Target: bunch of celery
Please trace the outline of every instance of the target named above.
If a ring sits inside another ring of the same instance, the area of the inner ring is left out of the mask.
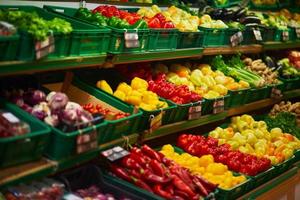
[[[215,68],[223,72],[225,75],[230,76],[234,78],[239,81],[242,80],[249,83],[251,86],[256,87],[261,87],[264,83],[264,82],[263,78],[256,74],[250,71],[245,69],[245,65],[244,64],[240,59],[239,55],[235,56],[233,56],[230,61],[229,59],[228,66],[224,61],[222,55],[218,55],[213,59],[211,65]]]

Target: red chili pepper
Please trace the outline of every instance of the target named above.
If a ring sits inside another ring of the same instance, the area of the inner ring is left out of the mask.
[[[130,154],[130,158],[134,160],[140,165],[143,167],[146,167],[147,163],[145,159],[143,157],[136,153],[131,152]]]
[[[179,196],[173,196],[173,200],[185,200],[183,197]]]
[[[182,191],[188,194],[190,198],[194,197],[196,195],[194,191],[180,179],[177,175],[173,175],[173,183],[174,185],[177,189]]]
[[[142,171],[142,175],[143,179],[153,183],[157,183],[161,184],[160,183],[164,184],[170,182],[172,179],[172,177],[168,176],[170,177],[164,177],[158,176],[154,174],[148,169],[146,169],[146,171],[145,169],[143,173]]]
[[[174,187],[172,183],[168,185],[165,189],[165,191],[173,195],[174,193]]]
[[[164,176],[164,175],[166,172],[162,166],[162,164],[158,162],[159,161],[152,159],[154,160],[149,161],[151,162],[149,163],[152,170],[156,175],[160,176]]]
[[[191,199],[187,193],[181,190],[174,190],[174,193],[175,195],[180,197],[186,200],[187,200]]]
[[[172,195],[169,193],[163,190],[162,186],[160,185],[155,185],[153,189],[154,193],[155,193],[160,196],[167,199],[172,199]]]
[[[196,188],[191,178],[190,179],[190,175],[187,170],[182,168],[182,167],[176,165],[175,167],[175,165],[170,168],[171,173],[176,175],[187,185],[193,190],[197,189]]]
[[[122,161],[122,165],[127,168],[131,169],[135,169],[139,170],[143,168],[134,160],[128,156],[127,156],[123,158]]]
[[[201,182],[196,178],[194,178],[193,181],[194,183],[198,188],[202,195],[206,197],[209,193],[208,192]]]
[[[128,171],[130,175],[134,177],[135,178],[140,179],[141,177],[141,175],[137,170],[133,169],[129,169]]]
[[[150,186],[148,185],[140,179],[132,178],[132,182],[133,181],[135,185],[148,191],[153,193],[153,192]]]
[[[214,184],[210,182],[209,182],[205,179],[198,175],[197,176],[193,176],[200,181],[205,187],[207,189],[208,189],[209,192],[214,191],[217,187],[219,185],[215,184]]]
[[[131,178],[128,174],[126,170],[127,169],[125,169],[113,164],[112,166],[111,164],[111,171],[118,177],[127,181],[131,181]]]
[[[152,158],[152,159],[156,159],[157,161],[161,162],[161,158],[159,154],[154,150],[148,146],[147,145],[143,145],[141,149],[143,153]]]
[[[143,158],[147,164],[148,163],[152,160],[152,159],[144,154],[142,153],[141,149],[137,148],[138,147],[133,147],[130,152],[139,156]]]

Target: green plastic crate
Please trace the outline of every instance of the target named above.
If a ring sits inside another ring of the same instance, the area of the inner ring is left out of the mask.
[[[226,28],[228,29],[224,29],[224,38],[223,45],[227,46],[231,46],[231,37],[235,34],[240,31],[239,29],[231,28]]]
[[[295,161],[295,156],[294,156],[290,158],[281,163],[278,163],[280,164],[274,166],[276,170],[275,169],[276,176],[278,176],[285,172],[289,169],[291,168]]]
[[[202,102],[203,104],[205,100],[201,100],[203,101],[196,102],[185,104],[176,104],[176,109],[175,111],[173,123],[181,121],[188,120],[189,115],[189,111],[191,107],[202,105]]]
[[[177,41],[178,35],[179,34],[177,29],[150,29],[149,35],[148,50],[151,51],[161,51],[172,50],[176,49],[177,45]]]
[[[299,82],[300,78],[296,77],[298,78],[287,79],[283,78],[279,78],[284,84],[284,91],[288,91],[300,88]]]
[[[218,192],[216,196],[217,199],[236,199],[244,194],[246,194],[249,190],[249,185],[251,185],[253,184],[251,179],[247,179],[245,182],[241,183],[230,189],[223,189],[218,187]]]
[[[250,176],[253,181],[251,182],[253,183],[251,188],[249,189],[253,189],[265,183],[275,177],[277,175],[275,174],[276,170],[275,167],[272,167],[267,170],[258,174],[255,176]]]
[[[111,30],[106,28],[101,28],[94,25],[90,24],[77,20],[72,17],[76,14],[77,9],[64,7],[52,6],[46,6],[45,4],[44,8],[48,11],[55,14],[68,21],[71,22],[73,29],[71,36],[70,52],[69,53],[70,56],[89,56],[105,54],[107,52],[110,39]]]
[[[199,31],[197,32],[179,32],[178,34],[177,49],[190,48],[198,48],[203,46],[203,42],[204,38],[203,32]]]
[[[284,91],[285,84],[281,81],[277,84],[273,84],[268,86],[271,90],[271,93],[270,97],[273,98],[274,96],[273,92],[274,93],[275,92],[277,93],[276,89],[277,90],[281,92],[281,95]]]
[[[0,61],[7,61],[16,60],[20,36],[17,34],[13,34],[15,35],[7,36],[0,36]]]
[[[225,95],[227,96],[211,99],[205,99],[205,100],[202,105],[202,115],[204,115],[213,114],[214,108],[213,109],[214,103],[215,101],[219,100],[224,99],[224,110],[226,110],[229,108],[225,107],[228,105],[227,101],[229,101],[230,95]]]
[[[209,28],[199,27],[199,29],[202,33],[203,31],[203,46],[206,47],[222,46],[226,45],[224,44],[225,38],[225,29],[217,29]]]
[[[21,38],[20,39],[20,46],[18,50],[17,58],[20,60],[34,60],[35,58],[34,40],[32,36],[24,31],[20,31]],[[60,57],[67,56],[69,51],[70,39],[70,35],[65,35],[54,33],[53,33],[55,41],[55,48],[54,52],[48,55],[50,57]],[[57,15],[47,12],[44,10],[38,7],[30,6],[24,6],[4,5],[0,5],[0,9],[23,10],[21,11],[31,12],[35,12],[41,17],[47,20],[51,20],[56,17],[60,17],[61,16]]]
[[[246,27],[246,29],[242,31],[243,33],[243,38],[242,45],[256,44],[260,43],[264,41],[264,37],[263,39],[265,29],[263,28],[257,27],[253,28],[255,27]],[[262,40],[263,41],[257,41],[256,39],[253,31],[254,29],[259,30],[261,34]]]
[[[38,120],[33,117],[28,113],[19,108],[15,105],[4,101],[5,100],[0,100],[0,109],[3,109],[12,113],[21,120],[29,124],[31,129],[31,133],[24,135],[13,137],[4,138],[0,138],[0,167],[6,167],[32,161],[37,160],[41,158],[47,144],[50,132],[50,128]]]
[[[108,52],[111,53],[117,54],[122,53],[126,53],[143,52],[148,50],[148,42],[149,30],[147,29],[140,29],[136,30],[132,29],[126,29],[128,30],[114,28],[108,26],[108,27],[111,31],[110,35],[111,37],[110,41],[108,45]],[[57,7],[49,6],[45,6],[46,9],[61,13],[62,14],[70,18],[86,23],[99,29],[101,27],[84,20],[79,19],[75,17],[75,15],[77,11],[77,9],[71,8]],[[124,36],[125,32],[132,33],[138,32],[139,42],[139,47],[133,48],[127,48],[126,49]]]
[[[107,127],[105,131],[101,134],[98,141],[100,144],[104,143],[109,142],[122,137],[123,136],[127,136],[129,135],[137,132],[137,125],[139,122],[142,115],[142,111],[137,111],[137,113],[132,113],[134,112],[134,108],[133,106],[120,103],[120,101],[108,95],[104,92],[93,87],[83,82],[77,78],[75,78],[74,83],[77,87],[91,94],[102,101],[109,104],[114,107],[124,112],[131,113],[131,115],[127,117],[121,119],[115,120],[105,120],[107,123]]]
[[[264,99],[269,98],[271,94],[271,88],[267,86],[263,86],[265,87],[257,88],[252,88],[248,91],[246,99],[246,102],[244,103],[249,103],[257,101]]]
[[[270,42],[274,41],[275,34],[276,30],[276,28],[269,27],[265,27],[267,28],[264,28],[263,34],[263,38],[264,42]]]
[[[225,107],[229,108],[232,108],[241,106],[245,104],[246,102],[246,100],[247,94],[250,89],[241,89],[239,90],[229,90],[229,94],[230,96],[227,102],[227,106]]]
[[[278,6],[280,9],[285,8],[290,8],[292,6],[296,6],[292,4],[292,0],[277,0],[278,2]]]
[[[300,149],[299,149],[295,151],[294,154],[294,162],[296,162],[300,161]]]

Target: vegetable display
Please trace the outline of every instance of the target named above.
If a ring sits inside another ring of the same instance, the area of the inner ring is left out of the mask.
[[[250,84],[251,86],[256,87],[260,87],[264,85],[264,79],[258,75],[248,70],[244,69],[244,63],[240,60],[239,55],[233,56],[229,64],[226,64],[221,55],[217,55],[212,61],[211,65],[215,68],[223,72],[225,75],[230,76],[240,81],[244,81]]]
[[[209,133],[209,136],[213,137],[218,139],[218,144],[229,144],[233,150],[239,150],[240,152],[249,154],[257,156],[257,157],[270,159],[273,165],[280,163],[288,159],[293,156],[294,151],[300,148],[300,141],[295,137],[289,133],[285,133],[278,127],[274,128],[269,131],[267,125],[264,121],[255,121],[251,116],[247,115],[241,115],[243,116],[233,117],[228,127],[224,129],[219,127]]]
[[[55,18],[51,20],[46,20],[42,18],[35,12],[16,11],[10,10],[0,9],[0,21],[4,21],[8,22],[12,24],[18,28],[23,31],[26,31],[34,37],[34,39],[42,41],[46,39],[49,35],[52,30],[54,33],[58,33],[67,34],[71,33],[73,29],[70,23],[64,20],[59,18]]]
[[[6,97],[23,109],[44,122],[51,126],[59,128],[65,132],[69,132],[77,130],[77,129],[86,127],[93,123],[99,123],[104,119],[97,117],[93,117],[90,113],[86,111],[78,104],[69,100],[66,94],[59,92],[51,92],[47,95],[42,91],[38,90],[28,89],[27,91],[19,90],[11,92],[6,94]]]
[[[297,102],[293,104],[290,102],[285,102],[283,101],[278,104],[274,105],[274,106],[270,112],[270,114],[269,112],[270,117],[275,117],[282,112],[287,112],[295,116],[296,120],[297,123],[300,128],[300,102]],[[289,120],[286,120],[286,122],[289,122]],[[291,122],[291,124],[293,120],[294,121],[293,119]]]
[[[147,81],[137,77],[136,77],[131,81],[131,85],[128,85],[128,84],[124,82],[119,84],[117,88],[114,92],[113,95],[121,100],[126,102],[139,108],[143,109],[147,111],[151,111],[168,107],[168,105],[166,102],[159,100],[159,97],[154,93],[149,90],[149,85]],[[100,84],[101,80],[100,79],[100,83],[98,80],[97,86],[98,88],[103,90],[111,94],[112,93],[112,89],[111,88],[108,84],[104,86]]]
[[[181,148],[186,152],[194,156],[202,157],[204,155],[213,155],[215,162],[218,162],[228,166],[229,169],[233,171],[242,173],[250,176],[254,176],[261,172],[265,171],[271,167],[271,161],[266,158],[260,158],[256,156],[244,153],[237,150],[232,150],[231,145],[226,143],[218,145],[218,140],[210,136],[206,138],[204,136],[188,134],[181,134],[177,141],[177,146]]]
[[[246,177],[242,175],[234,176],[232,172],[227,169],[229,168],[225,165],[220,163],[216,163],[212,155],[205,155],[199,158],[200,157],[193,156],[187,153],[180,154],[175,152],[173,146],[168,144],[163,146],[161,152],[167,158],[172,160],[181,166],[186,168],[190,170],[193,175],[199,175],[203,177],[210,182],[218,185],[218,187],[225,189],[229,189],[245,181]]]
[[[262,77],[267,85],[277,84],[279,83],[277,71],[273,71],[266,65],[262,59],[253,60],[250,58],[246,58],[242,60],[245,63],[246,67],[246,69],[255,73]],[[269,59],[271,58],[266,58]],[[271,60],[270,62],[272,62]]]
[[[132,183],[141,188],[158,195],[166,199],[196,199],[207,196],[216,189],[217,185],[208,182],[200,176],[191,174],[188,169],[182,167],[167,158],[162,154],[152,149],[148,145],[144,145],[140,148],[134,147],[130,150],[130,155],[122,158],[120,162],[112,164],[110,170],[118,177]]]
[[[286,58],[279,60],[277,63],[278,67],[277,69],[279,72],[281,77],[286,78],[296,78],[300,76],[300,70],[294,67],[293,63],[288,59],[290,58]]]

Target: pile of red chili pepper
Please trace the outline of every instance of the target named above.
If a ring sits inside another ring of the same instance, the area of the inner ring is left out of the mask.
[[[254,176],[261,172],[265,171],[271,167],[271,161],[266,158],[258,158],[257,156],[246,154],[236,150],[231,150],[231,146],[228,144],[223,144],[218,147],[218,139],[210,137],[206,137],[198,135],[186,134],[182,134],[177,141],[177,146],[181,148],[188,153],[199,157],[203,155],[211,154],[214,157],[215,161],[227,165],[229,169],[238,172],[251,176]]]
[[[178,86],[174,84],[167,81],[166,79],[166,75],[164,74],[158,74],[155,80],[148,81],[149,87],[148,89],[153,92],[164,98],[168,99],[178,104],[183,104],[200,101],[202,99],[200,95],[190,90],[187,85],[182,85]]]
[[[92,114],[100,114],[104,116],[106,120],[115,120],[120,119],[126,117],[127,117],[131,114],[127,113],[121,112],[116,112],[109,110],[111,109],[105,108],[99,104],[88,103],[83,105],[82,104],[83,109],[91,113]]]
[[[188,170],[176,164],[162,155],[161,153],[154,150],[147,145],[143,145],[141,148],[133,147],[130,152],[130,155],[123,158],[117,163],[111,164],[111,170],[116,176],[132,183],[139,187],[156,194],[166,199],[187,200],[198,200],[201,196],[205,197],[215,190],[217,186],[208,182],[199,176],[191,175]]]

